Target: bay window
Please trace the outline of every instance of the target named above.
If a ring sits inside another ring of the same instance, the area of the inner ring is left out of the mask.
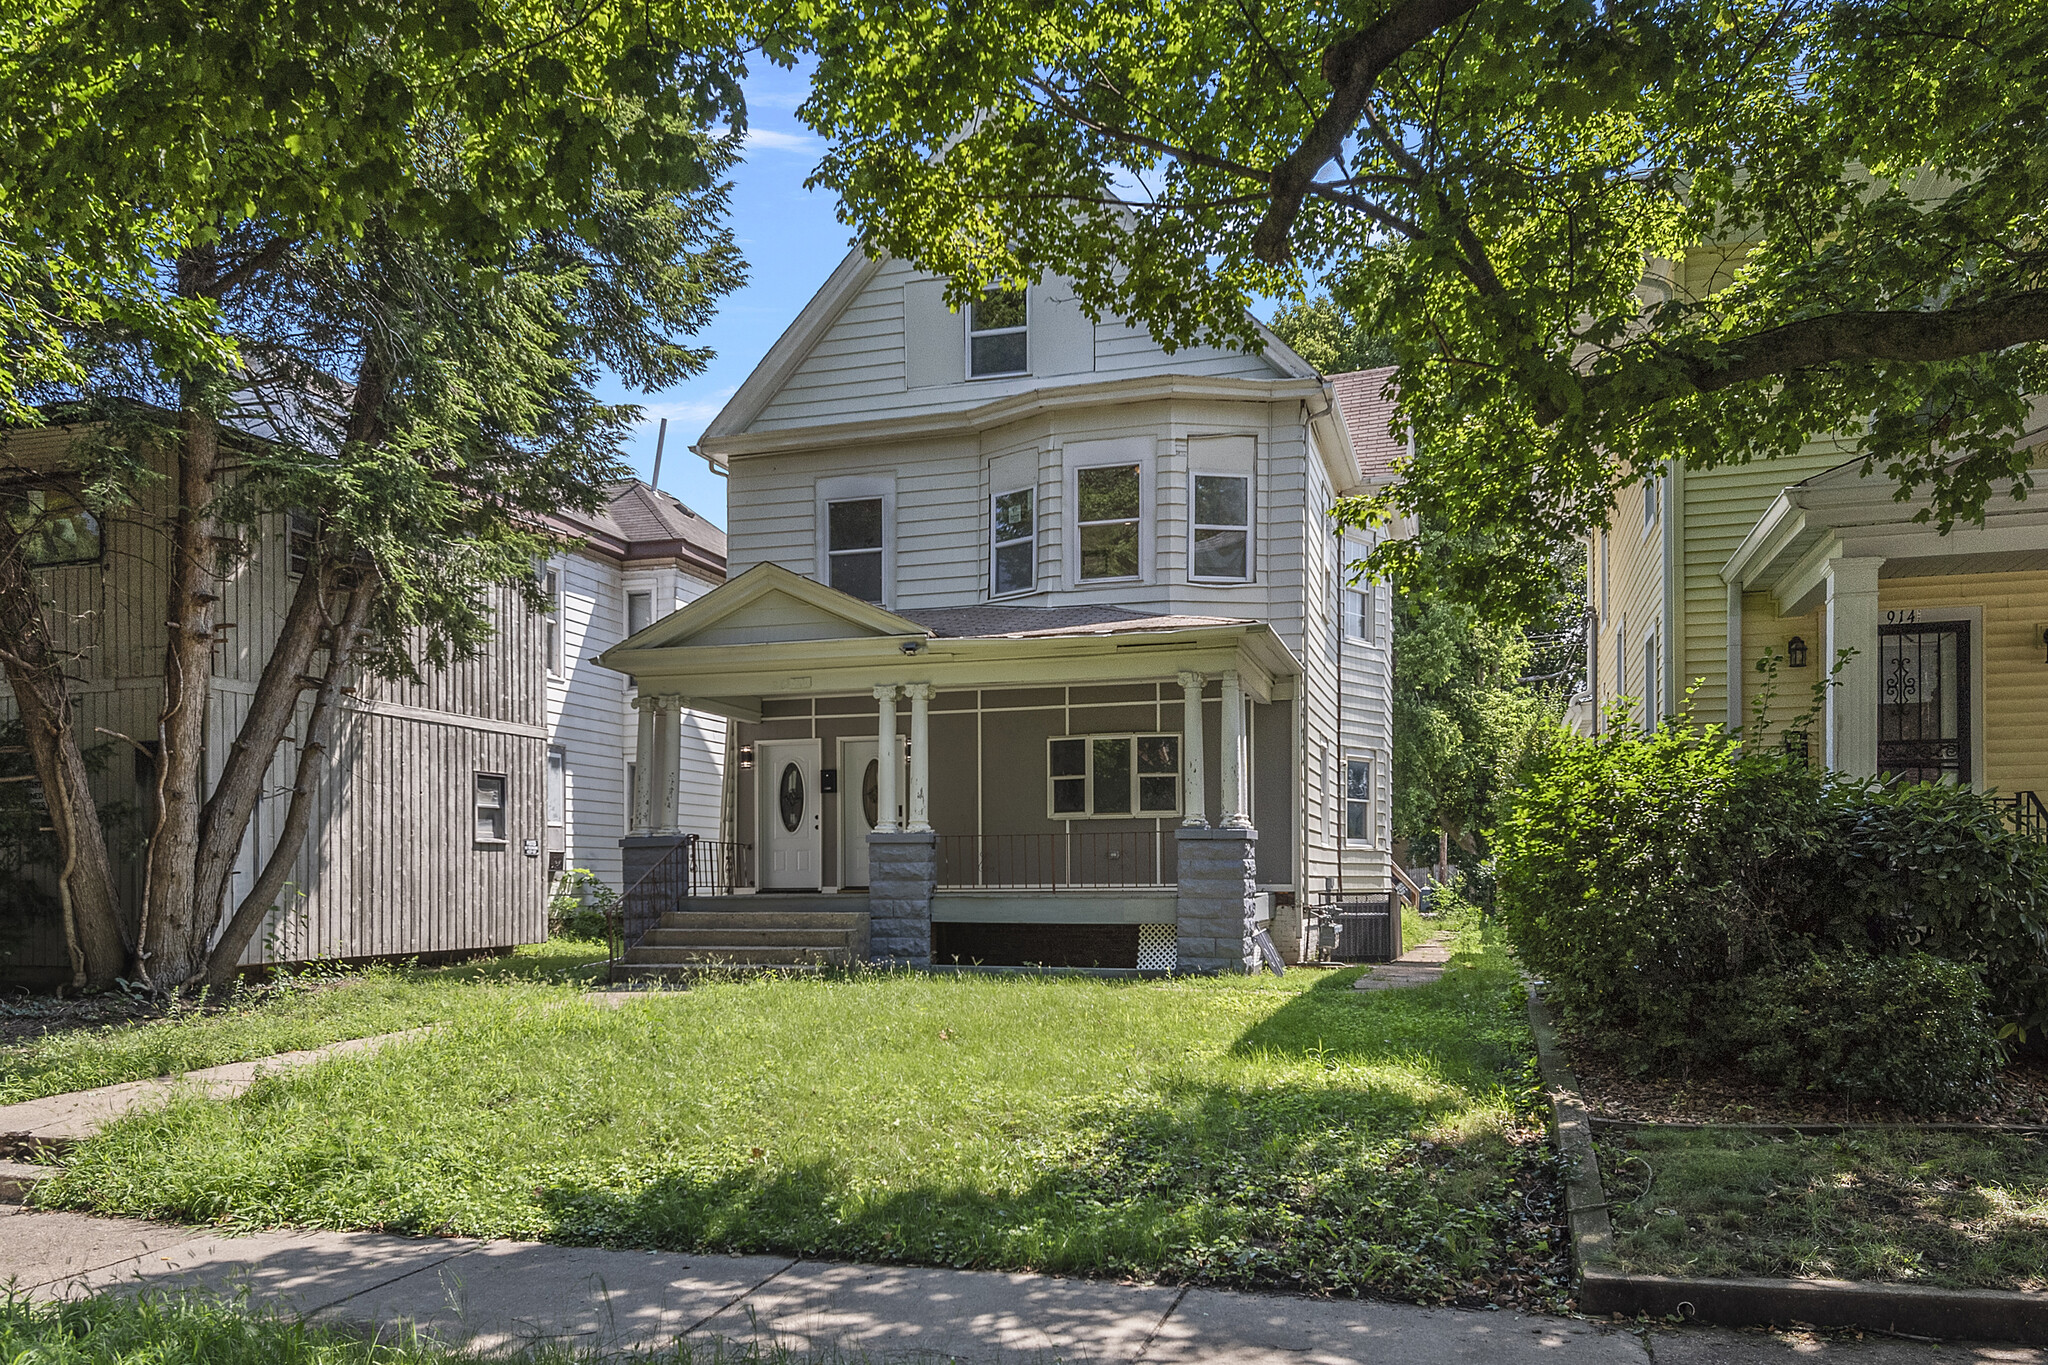
[[[1084,581],[1137,578],[1140,571],[1140,520],[1142,509],[1142,485],[1139,464],[1079,469],[1077,473],[1079,552],[1078,578]]]
[[[1250,512],[1249,479],[1241,476],[1198,474],[1193,475],[1190,562],[1190,577],[1198,581],[1244,581],[1250,577]]]
[[[1034,489],[1026,488],[994,495],[991,505],[991,597],[1031,592],[1035,586],[1036,542],[1035,534]]]

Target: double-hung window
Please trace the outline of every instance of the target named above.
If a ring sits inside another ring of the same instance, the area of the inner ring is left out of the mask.
[[[627,633],[629,637],[647,628],[653,621],[653,593],[649,591],[631,591],[626,594]]]
[[[1371,761],[1367,759],[1349,759],[1346,764],[1345,795],[1345,833],[1347,841],[1366,842],[1370,841],[1371,821]]]
[[[1191,522],[1190,579],[1207,581],[1244,581],[1250,577],[1250,512],[1249,479],[1243,476],[1196,474],[1192,478],[1193,514]]]
[[[1140,522],[1142,507],[1142,485],[1139,464],[1084,468],[1076,472],[1080,556],[1077,577],[1083,581],[1137,578],[1140,572]]]
[[[313,561],[317,532],[317,521],[305,512],[295,510],[287,512],[287,554],[289,575],[300,578],[307,572]]]
[[[1356,640],[1371,642],[1374,638],[1374,593],[1372,585],[1368,583],[1346,590],[1346,625],[1348,633]]]
[[[1128,817],[1170,816],[1180,813],[1180,737],[1176,734],[1125,734],[1054,738],[1048,741],[1048,815],[1055,819],[1119,816]]]
[[[1643,680],[1642,715],[1644,732],[1655,732],[1660,719],[1661,703],[1658,673],[1659,653],[1657,632],[1653,629],[1643,640],[1642,674]]]
[[[474,798],[475,840],[480,843],[504,843],[507,836],[506,779],[505,775],[478,773],[475,777]]]
[[[882,498],[827,502],[829,585],[858,598],[880,605],[884,600],[884,510]]]
[[[550,566],[544,569],[541,576],[541,587],[549,607],[544,620],[544,647],[547,673],[553,677],[563,674],[561,642],[562,634],[562,598],[560,573],[557,568]]]
[[[1656,524],[1660,512],[1661,492],[1661,474],[1646,480],[1643,486],[1643,525],[1646,532]]]
[[[1035,585],[1036,540],[1035,535],[1035,490],[1026,488],[993,495],[991,505],[991,596],[1002,596],[1033,591]]]
[[[1024,291],[990,290],[973,302],[968,314],[968,373],[970,378],[1028,374],[1027,300]]]
[[[91,563],[99,559],[101,548],[101,528],[98,518],[76,498],[61,490],[31,489],[19,494],[0,506],[10,529],[19,536],[19,555],[22,563],[31,568]]]

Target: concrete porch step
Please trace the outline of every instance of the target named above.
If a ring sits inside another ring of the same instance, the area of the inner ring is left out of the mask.
[[[846,949],[848,926],[817,927],[753,926],[672,924],[666,921],[647,932],[635,947],[686,948],[708,948],[720,946],[757,946],[795,948]]]
[[[852,950],[843,944],[831,947],[778,944],[705,944],[689,946],[650,946],[643,942],[628,952],[623,962],[630,969],[653,965],[671,965],[682,966],[694,964],[753,966],[793,963],[846,963],[852,959]]]
[[[682,910],[667,912],[656,923],[655,930],[716,930],[720,929],[770,931],[778,930],[847,932],[858,930],[866,920],[866,912],[804,913],[773,911],[754,912]]]
[[[817,975],[824,971],[824,965],[812,962],[766,962],[745,964],[695,963],[624,963],[619,968],[618,979],[623,981],[688,983],[709,973],[728,971],[736,973],[776,973],[792,975]]]

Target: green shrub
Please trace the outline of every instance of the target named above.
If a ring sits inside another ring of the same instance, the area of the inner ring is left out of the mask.
[[[2009,1033],[2048,1027],[2048,848],[2007,828],[1991,799],[1964,789],[1865,782],[1819,771],[1778,744],[1741,745],[1725,732],[1677,721],[1648,736],[1624,727],[1593,739],[1562,738],[1529,765],[1495,838],[1498,913],[1514,945],[1568,1018],[1610,1034],[1641,1065],[1726,1057],[1734,1045],[1722,1021],[1740,1007],[1745,977],[1844,949],[1884,957],[1919,952],[1974,965],[1982,975],[1992,1018]]]
[[[608,930],[608,916],[616,916],[620,894],[586,869],[568,869],[561,874],[549,903],[549,937],[556,938],[596,940],[606,938]]]
[[[2002,1054],[1986,1009],[1987,991],[1975,967],[1916,952],[1888,957],[1839,952],[1812,956],[1782,969],[1757,972],[1744,980],[1734,1033],[1745,1070],[1788,1091],[1824,1091],[1854,1101],[1887,1101],[1913,1112],[1945,1112],[1962,1106],[1994,1077]]]

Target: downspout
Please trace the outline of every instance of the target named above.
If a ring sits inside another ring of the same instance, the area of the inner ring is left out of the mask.
[[[1684,516],[1684,464],[1672,460],[1667,477],[1663,532],[1664,590],[1664,638],[1662,642],[1662,714],[1676,714],[1687,683],[1680,676],[1684,669],[1685,652],[1683,643],[1686,632],[1683,614],[1685,601],[1682,524]]]

